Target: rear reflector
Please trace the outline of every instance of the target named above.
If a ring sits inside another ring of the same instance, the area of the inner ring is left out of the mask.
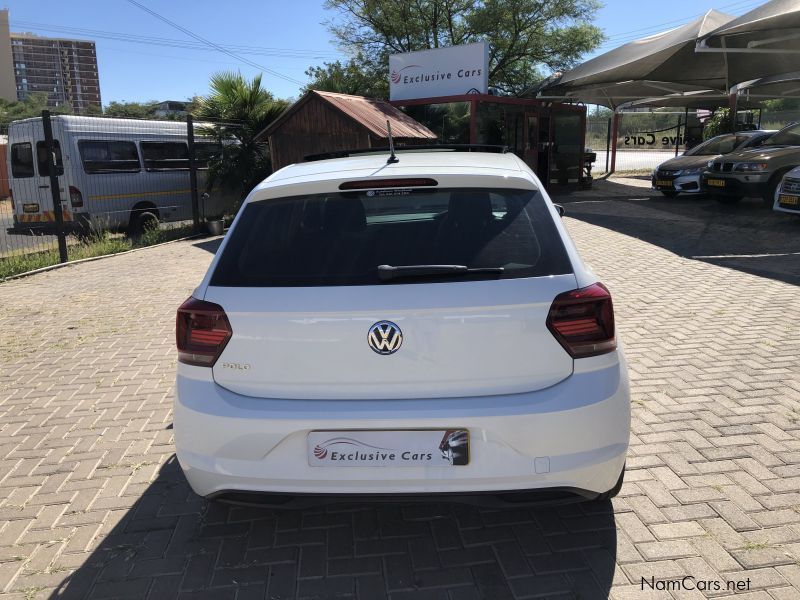
[[[383,189],[388,188],[430,187],[439,185],[436,180],[429,178],[393,178],[391,179],[376,179],[357,181],[350,181],[339,184],[339,190]]]
[[[556,339],[573,358],[581,358],[599,355],[613,351],[616,347],[614,316],[611,296],[604,284],[596,283],[587,287],[563,293],[556,297],[550,309],[547,320],[547,326]]]
[[[176,337],[178,353],[178,361],[186,364],[212,367],[225,347],[232,334],[232,330],[228,319],[222,307],[216,304],[195,299],[190,297],[177,310]]]

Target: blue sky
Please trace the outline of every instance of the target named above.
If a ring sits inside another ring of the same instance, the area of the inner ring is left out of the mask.
[[[234,69],[251,76],[261,70],[204,45],[124,0],[35,0],[6,0],[12,31],[31,31],[42,35],[95,40],[97,45],[101,93],[104,104],[116,100],[182,99],[206,92],[209,75],[217,70]],[[336,59],[340,54],[323,22],[337,15],[324,9],[322,0],[227,0],[173,0],[169,1],[137,0],[142,4],[192,32],[219,45],[237,46],[237,54],[285,78],[265,73],[265,86],[279,97],[296,97],[301,86],[307,79],[304,72],[309,66]],[[737,16],[761,4],[764,0],[719,0],[717,5],[699,3],[695,0],[606,0],[595,21],[609,37],[598,54],[628,41],[681,25],[712,7]]]

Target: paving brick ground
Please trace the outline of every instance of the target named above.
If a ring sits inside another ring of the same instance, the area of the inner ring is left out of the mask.
[[[173,310],[200,279],[211,258],[212,242],[185,242],[73,266],[0,285],[0,591],[10,598],[318,598],[322,597],[488,599],[543,597],[602,598],[694,598],[732,596],[749,600],[800,598],[800,328],[799,249],[800,222],[744,204],[739,214],[706,201],[625,200],[617,196],[648,198],[647,190],[616,191],[601,187],[565,198],[568,226],[583,254],[614,293],[620,333],[630,362],[634,415],[626,485],[613,503],[544,509],[493,510],[453,504],[356,505],[287,512],[227,507],[205,503],[190,492],[173,457],[171,403],[174,369]],[[642,588],[642,579],[662,588],[685,575],[711,583],[709,591]]]

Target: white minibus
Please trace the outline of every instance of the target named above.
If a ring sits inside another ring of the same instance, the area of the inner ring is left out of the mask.
[[[186,122],[125,119],[59,115],[51,117],[63,218],[66,225],[141,230],[148,221],[170,222],[192,219],[192,212]],[[52,228],[55,222],[42,118],[31,118],[12,122],[9,127],[8,144],[8,166],[15,229]],[[222,148],[208,138],[198,137],[195,146],[200,214],[207,217],[220,216],[234,204],[229,194],[205,193],[208,159]]]

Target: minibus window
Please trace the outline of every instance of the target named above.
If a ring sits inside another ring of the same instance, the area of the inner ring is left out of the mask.
[[[199,142],[194,144],[195,152],[195,163],[198,168],[207,168],[211,160],[218,157],[222,154],[222,147],[220,144],[208,142]]]
[[[36,146],[37,152],[37,158],[39,174],[42,178],[50,175],[49,168],[50,160],[48,160],[48,156],[46,142],[42,141],[38,141]],[[57,175],[63,175],[63,166],[59,140],[53,140],[55,155],[56,155]]]
[[[16,178],[26,178],[34,176],[34,171],[32,147],[30,143],[16,143],[11,145],[11,160],[12,176]]]
[[[123,172],[128,173],[140,171],[141,167],[137,150],[135,143],[127,141],[82,140],[78,142],[78,146],[84,170],[88,174],[115,173]]]
[[[153,170],[165,170],[188,169],[189,165],[188,156],[188,148],[186,143],[178,142],[141,142],[142,155],[145,167],[148,171]]]

